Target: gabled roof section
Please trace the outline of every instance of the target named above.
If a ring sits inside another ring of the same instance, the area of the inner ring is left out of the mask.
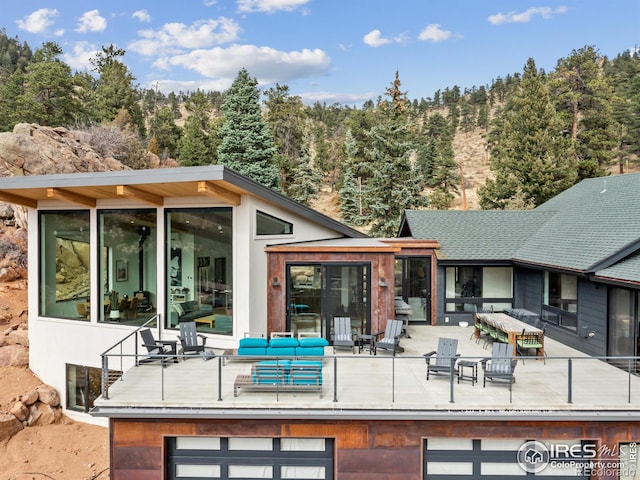
[[[205,197],[229,205],[240,205],[242,195],[250,195],[307,218],[346,237],[367,237],[367,235],[343,224],[221,165],[212,166],[82,173],[33,176],[20,176],[0,178],[0,201],[22,205],[31,208],[37,208],[40,201],[55,199],[84,207],[95,206],[97,200],[123,198],[135,199],[154,206],[163,206],[165,198],[188,197]]]
[[[622,261],[596,272],[595,277],[602,280],[609,280],[624,283],[640,285],[640,253],[636,253]]]
[[[514,260],[571,269],[590,273],[607,268],[637,251],[640,245],[640,174],[626,174],[585,180],[538,207],[534,212],[555,214],[528,239],[514,256]]]
[[[440,256],[441,260],[498,260],[510,261],[520,247],[555,214],[551,212],[517,211],[453,211],[407,210],[401,224],[400,236],[410,236],[417,239],[433,239],[438,241],[441,247]]]
[[[441,244],[442,260],[511,260],[520,263],[567,270],[631,282],[640,282],[640,261],[637,257],[640,251],[640,173],[635,173],[584,180],[534,210],[522,211],[406,211],[399,232],[399,236],[436,240]]]

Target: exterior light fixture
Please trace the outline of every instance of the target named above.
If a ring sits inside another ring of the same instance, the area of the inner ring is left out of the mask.
[[[388,286],[385,280],[385,277],[381,277],[380,279],[379,286],[384,288]]]
[[[271,282],[272,287],[279,287],[280,285],[278,278],[279,277],[273,277],[272,284]]]

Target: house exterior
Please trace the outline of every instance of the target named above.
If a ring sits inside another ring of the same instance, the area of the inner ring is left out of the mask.
[[[640,173],[586,180],[531,211],[406,211],[398,236],[419,239],[435,239],[439,243],[437,275],[437,304],[436,323],[455,322],[460,319],[469,320],[476,308],[493,308],[500,310],[513,306],[531,311],[540,316],[548,335],[590,355],[635,356],[639,354],[640,221]]]
[[[330,340],[333,316],[349,316],[354,331],[363,336],[380,332],[395,314],[395,300],[400,297],[412,308],[411,324],[424,329],[455,326],[459,336],[458,322],[471,319],[476,308],[526,308],[541,318],[550,337],[590,355],[637,355],[640,216],[640,175],[630,175],[585,181],[534,210],[522,212],[406,211],[397,238],[373,239],[221,166],[1,178],[0,199],[29,208],[29,305],[30,367],[43,381],[57,388],[70,416],[110,425],[111,479],[284,478],[394,479],[513,478],[528,473],[542,479],[547,474],[534,468],[545,455],[579,463],[552,478],[635,478],[636,441],[640,438],[637,408],[624,395],[606,404],[583,393],[580,402],[549,402],[517,390],[514,404],[500,390],[471,385],[455,386],[423,379],[425,345],[409,339],[404,359],[363,354],[324,359],[322,394],[250,394],[233,397],[233,372],[242,371],[243,364],[189,360],[158,368],[137,367],[136,330],[149,324],[160,339],[175,339],[181,322],[193,320],[217,352],[233,351],[246,333],[313,332]],[[640,384],[619,369],[597,360],[598,379],[608,378],[635,400]],[[614,469],[593,473],[585,466],[595,448],[599,458],[624,463],[625,475]],[[518,368],[565,381],[564,365],[552,374],[536,361]],[[112,356],[106,368],[102,354],[126,343],[135,348]],[[117,379],[110,396],[103,394],[111,374]],[[517,452],[529,460],[513,461]]]

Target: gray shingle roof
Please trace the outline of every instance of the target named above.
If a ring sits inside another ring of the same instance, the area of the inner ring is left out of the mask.
[[[447,211],[409,210],[404,213],[412,235],[416,239],[435,239],[441,244],[441,259],[450,260],[511,260],[517,251],[540,226],[554,216],[553,212],[517,211]]]
[[[502,259],[586,272],[602,271],[604,275],[640,283],[640,260],[630,256],[640,245],[640,173],[585,180],[533,210],[525,211],[407,211],[405,220],[413,237],[421,239],[435,239],[441,244],[442,259],[477,260]]]

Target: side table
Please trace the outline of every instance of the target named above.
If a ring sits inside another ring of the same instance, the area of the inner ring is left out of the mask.
[[[458,373],[458,385],[461,380],[470,380],[472,385],[476,383],[478,378],[477,373],[477,361],[470,361],[462,360],[457,363]],[[465,368],[469,371],[465,374]]]
[[[371,335],[366,334],[362,334],[357,337],[356,341],[358,348],[358,353],[362,353],[365,347],[368,348],[370,353],[371,353],[372,349],[372,345],[373,336]]]

